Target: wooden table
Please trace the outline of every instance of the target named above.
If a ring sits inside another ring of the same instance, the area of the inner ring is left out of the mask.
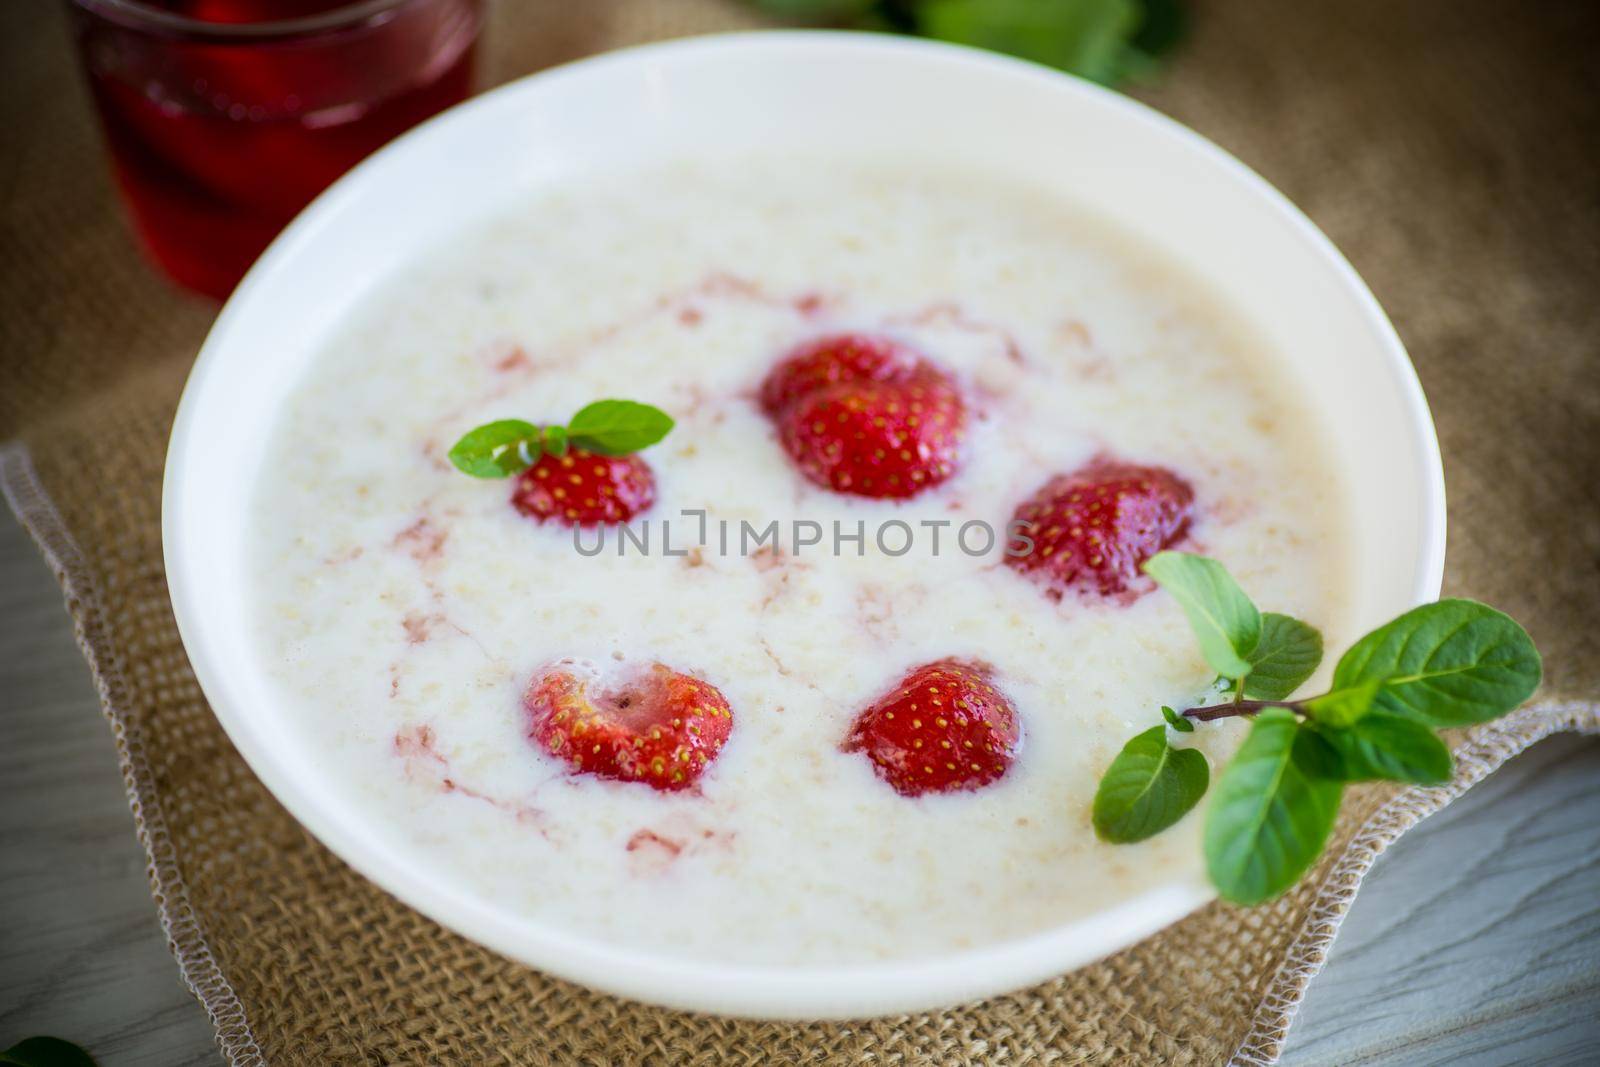
[[[1371,874],[1291,1035],[1284,1064],[1594,1062],[1600,1055],[1600,743],[1565,736],[1541,744],[1403,839]],[[64,1037],[86,1046],[105,1067],[219,1063],[209,1023],[181,983],[157,921],[107,729],[56,587],[36,551],[13,521],[0,522],[0,1049],[37,1032]]]

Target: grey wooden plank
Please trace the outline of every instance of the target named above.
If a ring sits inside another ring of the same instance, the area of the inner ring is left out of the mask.
[[[1593,1063],[1600,1015],[1600,819],[1600,742],[1564,737],[1543,743],[1400,841],[1370,876],[1291,1034],[1284,1062],[1291,1067],[1353,1063]],[[0,1048],[32,1033],[52,1033],[84,1044],[108,1067],[219,1063],[205,1015],[182,986],[156,920],[107,730],[51,577],[19,527],[0,521]]]
[[[157,920],[116,763],[114,747],[53,579],[24,533],[8,518],[0,518],[0,1049],[32,1034],[47,1033],[78,1042],[109,1067],[214,1064],[219,1059],[206,1017],[181,982]]]
[[[1283,1062],[1290,1067],[1383,1060],[1396,1062],[1505,1063],[1600,1057],[1600,818],[1600,743],[1588,738],[1559,737],[1540,744],[1401,839],[1378,863],[1362,890],[1333,947],[1327,969],[1313,981]]]

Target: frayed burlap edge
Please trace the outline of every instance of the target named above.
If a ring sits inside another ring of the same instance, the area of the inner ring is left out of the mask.
[[[243,1006],[214,957],[190,904],[138,730],[123,712],[123,667],[80,550],[39,480],[24,445],[13,443],[0,447],[0,492],[41,550],[63,591],[78,643],[86,659],[112,731],[137,835],[147,855],[147,873],[163,930],[185,983],[210,1017],[224,1058],[235,1067],[264,1067],[266,1060],[252,1033]],[[1268,1067],[1277,1061],[1309,983],[1319,971],[1364,878],[1379,855],[1412,826],[1447,805],[1510,758],[1556,732],[1600,733],[1600,704],[1570,702],[1532,706],[1482,728],[1455,750],[1456,776],[1447,787],[1407,790],[1376,811],[1346,846],[1326,878],[1231,1063],[1248,1067]]]
[[[216,1031],[217,1042],[227,1061],[237,1067],[265,1067],[266,1061],[253,1036],[243,1006],[214,957],[197,920],[180,872],[139,730],[124,714],[124,669],[79,548],[41,484],[25,447],[15,442],[0,448],[0,492],[40,549],[63,591],[77,642],[89,666],[103,712],[113,731],[118,760],[137,834],[147,858],[147,875],[162,927],[185,984],[205,1009]]]

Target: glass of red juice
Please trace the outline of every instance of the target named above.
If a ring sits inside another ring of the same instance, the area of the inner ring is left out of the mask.
[[[483,0],[68,0],[77,41],[112,156],[116,177],[136,228],[152,258],[178,283],[222,300],[281,228],[335,178],[399,133],[470,95]]]

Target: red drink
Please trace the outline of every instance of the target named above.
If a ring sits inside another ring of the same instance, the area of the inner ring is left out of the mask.
[[[483,0],[72,0],[77,36],[124,196],[138,230],[153,258],[178,282],[218,298],[224,298],[279,230],[322,189],[368,154],[408,128],[469,95]]]

